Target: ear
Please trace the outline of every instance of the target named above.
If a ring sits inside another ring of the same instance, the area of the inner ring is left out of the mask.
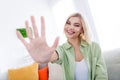
[[[82,26],[81,30],[81,34],[84,34],[84,31]]]
[[[84,34],[84,32],[83,27],[81,28],[80,37],[82,38]]]

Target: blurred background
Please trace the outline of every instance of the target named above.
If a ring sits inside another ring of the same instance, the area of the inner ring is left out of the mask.
[[[120,35],[119,37],[120,31],[120,14],[120,9],[119,11],[120,4],[119,0],[0,0],[0,73],[3,77],[7,75],[3,75],[1,74],[5,72],[10,68],[16,68],[22,66],[27,65],[33,62],[33,61],[26,50],[23,44],[18,39],[16,35],[16,29],[25,27],[24,23],[27,19],[30,23],[30,16],[33,15],[35,16],[37,26],[40,33],[40,16],[44,16],[45,18],[46,32],[46,36],[48,44],[51,46],[57,36],[60,36],[60,40],[59,44],[61,44],[66,41],[66,39],[64,35],[63,29],[65,22],[66,18],[71,14],[75,12],[79,12],[85,17],[88,22],[92,35],[92,40],[99,43],[101,47],[102,51],[102,52],[120,48]]]

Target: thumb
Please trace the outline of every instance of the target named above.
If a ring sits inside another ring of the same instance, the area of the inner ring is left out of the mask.
[[[53,46],[52,44],[52,49],[55,50],[59,42],[59,38],[58,36],[55,40]]]

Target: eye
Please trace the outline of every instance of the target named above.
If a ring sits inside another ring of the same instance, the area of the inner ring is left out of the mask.
[[[75,23],[74,26],[76,27],[80,27],[80,24],[79,23]]]
[[[75,25],[76,27],[80,27],[80,25]]]

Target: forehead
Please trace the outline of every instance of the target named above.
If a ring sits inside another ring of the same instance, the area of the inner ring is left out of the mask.
[[[81,19],[78,17],[71,17],[67,20],[70,21],[72,23],[81,23]]]

